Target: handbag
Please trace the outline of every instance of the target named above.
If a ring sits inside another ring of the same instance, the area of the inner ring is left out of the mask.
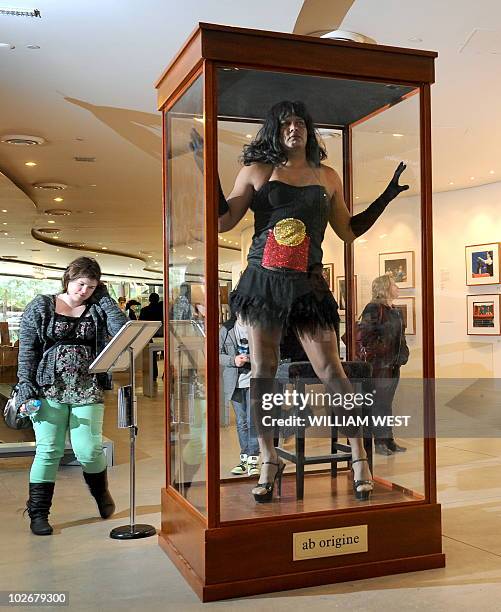
[[[31,420],[29,416],[22,416],[18,418],[19,408],[16,408],[16,403],[18,391],[18,385],[15,385],[12,389],[10,397],[6,401],[5,405],[3,409],[3,414],[5,423],[9,428],[19,430],[28,428],[32,426]]]
[[[389,351],[387,346],[377,334],[369,333],[367,323],[362,320],[363,312],[355,324],[355,333],[354,360],[363,362],[373,361],[385,355]],[[377,325],[380,326],[383,321],[383,306],[379,304]],[[345,332],[340,339],[346,344],[347,337]]]

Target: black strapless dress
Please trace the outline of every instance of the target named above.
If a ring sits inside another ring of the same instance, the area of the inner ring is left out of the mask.
[[[314,333],[320,329],[337,330],[339,322],[338,305],[322,275],[322,244],[328,219],[329,199],[322,185],[312,185],[297,187],[278,181],[269,181],[255,193],[251,207],[255,215],[255,231],[248,257],[248,265],[242,275],[236,288],[230,295],[230,307],[233,314],[240,314],[246,324],[265,328],[278,327],[292,327],[300,332]]]

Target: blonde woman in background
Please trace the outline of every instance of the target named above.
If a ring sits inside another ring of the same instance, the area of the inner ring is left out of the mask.
[[[362,313],[360,327],[360,342],[365,358],[372,366],[373,387],[376,391],[373,415],[378,416],[392,416],[392,405],[400,376],[400,368],[408,362],[409,352],[405,337],[405,328],[399,308],[393,306],[393,300],[397,298],[399,293],[399,288],[391,276],[387,274],[374,279],[372,285],[372,300],[367,304]],[[403,452],[407,449],[398,445],[394,440],[392,428],[388,426],[381,426],[374,432],[375,440],[375,453],[388,456],[398,452]]]

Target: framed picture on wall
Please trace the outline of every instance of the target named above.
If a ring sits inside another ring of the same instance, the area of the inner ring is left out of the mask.
[[[386,253],[379,253],[379,272],[380,276],[387,274],[391,276],[400,288],[413,288],[415,284],[414,255],[414,251],[402,251],[404,252]]]
[[[333,292],[334,290],[334,264],[332,263],[326,263],[328,264],[323,264],[322,274],[329,287],[330,291]]]
[[[501,305],[501,294],[481,294],[477,295],[467,295],[467,331],[468,335],[501,335],[500,313]]]
[[[416,322],[415,297],[400,297],[393,300],[393,306],[398,308],[400,311],[402,319],[404,325],[405,335],[416,335]]]
[[[501,282],[500,275],[500,243],[490,243],[489,244],[471,245],[465,247],[466,259],[466,283],[468,286],[477,285],[482,285],[497,284]]]
[[[335,296],[338,303],[339,311],[340,315],[344,315],[346,308],[346,282],[344,276],[338,276],[336,279],[336,291]],[[355,311],[358,312],[357,293],[357,277],[355,274],[354,278],[355,284],[355,293],[354,297]]]

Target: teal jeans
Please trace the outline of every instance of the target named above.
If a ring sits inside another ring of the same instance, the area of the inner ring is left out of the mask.
[[[104,411],[104,405],[100,403],[85,405],[80,405],[61,403],[53,400],[43,399],[41,408],[32,418],[36,442],[36,452],[30,473],[30,483],[37,483],[55,482],[57,470],[64,451],[66,436],[69,429],[71,445],[76,457],[83,467],[84,472],[91,473],[99,473],[105,470],[107,464],[102,444],[102,434]]]

